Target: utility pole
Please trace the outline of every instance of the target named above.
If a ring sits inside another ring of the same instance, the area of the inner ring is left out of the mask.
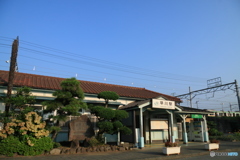
[[[230,105],[230,112],[232,112],[232,107],[231,103],[229,103]]]
[[[235,80],[235,82],[236,94],[238,102],[239,110],[240,112],[240,98],[239,93],[237,80]]]
[[[189,89],[190,101],[190,106],[192,109],[192,98],[191,89],[189,85]]]
[[[197,107],[198,110],[198,102],[200,101],[196,101]]]
[[[12,97],[11,96],[13,86],[14,74],[16,70],[16,65],[18,49],[19,41],[18,37],[13,41],[12,46],[11,59],[10,63],[9,76],[8,81],[7,96],[7,100]],[[5,113],[7,117],[9,115],[10,105],[8,102],[5,105]]]
[[[220,103],[222,104],[222,110],[224,113],[224,111],[223,107],[224,103]]]

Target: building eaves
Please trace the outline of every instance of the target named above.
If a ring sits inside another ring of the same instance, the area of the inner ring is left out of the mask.
[[[148,100],[137,101],[130,103],[129,104],[124,106],[119,106],[121,107],[117,108],[121,110],[135,107],[137,107],[143,104],[152,101],[150,99],[146,99]]]
[[[194,108],[182,106],[177,106],[182,109],[182,112],[197,112],[208,113],[212,113],[212,112],[201,109]]]

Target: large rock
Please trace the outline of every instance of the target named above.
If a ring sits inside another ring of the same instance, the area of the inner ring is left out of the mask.
[[[52,155],[59,155],[61,153],[61,149],[55,148],[51,150],[50,153]]]

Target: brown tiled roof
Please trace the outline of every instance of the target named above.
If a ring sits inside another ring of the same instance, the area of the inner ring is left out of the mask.
[[[181,109],[183,110],[181,111],[192,112],[203,112],[210,113],[210,111],[208,111],[201,109],[194,108],[181,106],[177,106]]]
[[[156,92],[148,90],[144,88],[133,87],[117,85],[102,83],[95,82],[85,81],[80,80],[81,84],[81,88],[83,89],[84,93],[97,94],[103,91],[111,91],[116,92],[119,96],[124,97],[140,98],[147,99],[162,96],[170,100],[176,101],[180,101],[180,99],[175,97],[170,96]],[[61,78],[46,76],[30,74],[25,73],[15,72],[14,84],[13,84],[15,87],[26,86],[36,89],[56,90],[60,90],[61,89],[60,84],[63,79],[65,78]],[[8,82],[8,73],[10,72],[6,71],[0,70],[0,85],[5,86],[7,86]]]
[[[123,110],[122,109],[132,108],[143,104],[149,102],[151,102],[151,99],[147,99],[147,100],[140,101],[136,101],[128,104],[129,105],[121,106],[117,109]]]

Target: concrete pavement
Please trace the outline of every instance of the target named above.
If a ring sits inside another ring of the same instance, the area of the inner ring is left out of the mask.
[[[31,159],[38,160],[94,160],[98,159],[105,160],[130,160],[139,159],[143,160],[174,159],[183,159],[192,157],[197,156],[209,155],[209,159],[210,158],[210,152],[204,149],[204,143],[200,142],[190,142],[187,144],[179,144],[182,146],[180,155],[171,155],[167,156],[162,154],[162,150],[163,144],[145,145],[147,146],[143,149],[134,149],[130,151],[125,151],[105,152],[89,153],[79,154],[57,155],[50,155],[30,156],[26,157],[22,156],[10,157],[5,157],[1,156],[0,159],[13,160],[27,160]],[[235,157],[240,159],[240,142],[226,142],[222,141],[221,143],[220,141],[220,147],[218,151],[215,152],[237,152],[239,153],[238,157]]]

